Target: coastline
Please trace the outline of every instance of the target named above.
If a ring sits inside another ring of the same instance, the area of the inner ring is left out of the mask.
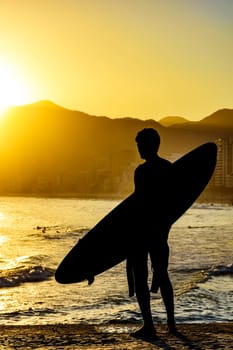
[[[96,200],[94,199],[105,200],[123,200],[133,192],[133,188],[132,191],[122,192],[77,192],[73,191],[69,192],[24,192],[26,193],[20,192],[1,192],[0,197],[7,197],[44,198],[72,199],[91,199]],[[195,202],[197,203],[212,204],[222,204],[233,205],[233,188],[219,187],[217,190],[208,186],[199,196]]]
[[[217,323],[177,324],[178,335],[168,335],[166,329],[166,325],[156,325],[158,338],[155,340],[147,340],[136,339],[130,336],[130,332],[135,330],[135,325],[123,323],[119,324],[105,325],[64,324],[46,325],[5,326],[0,326],[0,349],[16,349],[20,348],[25,349],[61,349],[65,350],[78,349],[92,349],[101,350],[106,349],[133,350],[138,349],[142,350],[159,349],[176,350],[195,349],[201,350],[210,349],[233,349],[233,322],[226,323]]]
[[[41,198],[74,199],[80,199],[101,200],[123,200],[129,196],[133,192],[121,193],[91,193],[69,192],[62,192],[60,193],[0,193],[0,197],[14,197],[37,198]],[[227,190],[217,192],[209,191],[208,189],[201,193],[195,202],[201,204],[201,203],[206,204],[218,204],[233,205],[233,190],[225,191]]]

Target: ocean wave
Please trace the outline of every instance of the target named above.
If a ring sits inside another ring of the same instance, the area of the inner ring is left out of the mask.
[[[198,283],[201,283],[207,280],[208,278],[208,269],[204,270],[203,269],[201,270],[194,270],[189,274],[186,275],[190,277],[187,277],[184,282],[178,284],[174,291],[177,297],[186,293],[193,289],[197,288]]]
[[[215,226],[211,225],[213,226],[207,225],[202,225],[196,226],[190,225],[186,227],[189,229],[215,229]]]
[[[76,229],[59,226],[58,225],[56,226],[37,226],[33,229],[37,232],[30,236],[32,236],[42,238],[46,240],[58,240],[66,238],[66,239],[73,238],[77,238],[85,234],[89,229],[90,228],[84,228]]]
[[[178,285],[175,291],[176,296],[179,296],[188,292],[193,289],[194,289],[198,288],[198,284],[200,283],[204,283],[208,281],[215,276],[223,276],[228,275],[232,276],[233,274],[233,264],[228,264],[230,265],[221,265],[204,269],[180,269],[175,272],[177,273],[181,273],[185,274],[189,276],[184,282]]]
[[[221,265],[217,266],[214,268],[209,272],[209,276],[218,276],[229,275],[233,275],[233,263],[230,265],[225,265],[227,266]]]
[[[220,211],[225,210],[229,210],[227,209],[231,210],[231,205],[227,204],[213,203],[195,203],[192,207],[192,209],[205,209],[222,210]]]
[[[35,265],[37,266],[30,266],[24,267],[26,266],[17,267],[12,269],[4,270],[0,275],[0,288],[16,287],[23,283],[32,282],[40,282],[46,280],[47,280],[52,277],[54,273],[52,269],[46,268],[40,265]]]

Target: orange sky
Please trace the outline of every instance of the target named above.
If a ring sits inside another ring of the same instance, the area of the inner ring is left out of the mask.
[[[42,99],[50,100],[65,107],[97,115],[106,115],[110,117],[131,116],[145,119],[152,118],[157,120],[167,115],[178,115],[194,120],[200,119],[223,107],[233,108],[233,20],[233,0],[79,0],[42,0],[38,1],[24,0],[0,0],[0,75],[6,64],[11,67],[19,82],[14,89],[10,87],[5,93],[13,104],[25,103]],[[7,83],[0,80],[0,100]]]

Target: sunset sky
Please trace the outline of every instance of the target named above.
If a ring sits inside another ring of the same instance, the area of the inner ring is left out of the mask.
[[[111,117],[123,117],[128,116],[146,119],[153,118],[157,120],[168,115],[182,116],[191,120],[199,120],[221,108],[233,108],[233,0],[39,0],[0,0],[0,108],[12,104],[23,104],[43,99],[50,100],[64,107],[98,115],[105,115]]]

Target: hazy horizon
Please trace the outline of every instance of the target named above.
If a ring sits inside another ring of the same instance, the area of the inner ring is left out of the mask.
[[[158,120],[167,116],[180,116],[192,121],[200,120],[203,116],[207,116],[219,109],[232,106],[233,75],[232,71],[233,51],[232,47],[233,35],[233,2],[228,0],[217,1],[213,0],[200,1],[196,0],[184,1],[158,0],[118,1],[94,0],[80,1],[68,0],[64,2],[45,1],[35,2],[25,0],[1,1],[0,10],[0,112],[8,105],[26,104],[34,101],[48,99],[68,109],[79,110],[92,115],[104,115],[114,118],[127,116],[142,119],[151,119]]]
[[[28,103],[9,106],[1,113],[0,112],[0,117],[4,117],[11,109],[11,108],[26,107],[31,105],[42,104],[47,104],[45,103],[51,104],[60,108],[76,112],[78,112],[93,116],[100,117],[106,117],[112,119],[130,118],[135,119],[141,119],[145,121],[152,120],[156,122],[158,122],[164,119],[169,118],[178,118],[186,120],[189,122],[198,122],[207,117],[213,114],[218,111],[227,109],[231,110],[233,108],[227,107],[223,107],[213,111],[208,115],[206,115],[200,116],[200,119],[194,120],[190,119],[187,117],[183,115],[166,115],[158,117],[158,119],[151,118],[146,116],[143,117],[145,118],[140,118],[133,115],[117,116],[113,117],[110,115],[98,115],[94,113],[92,115],[90,112],[81,110],[78,108],[79,109],[74,109],[60,105],[60,104],[50,100],[46,99],[42,100],[36,100]]]

